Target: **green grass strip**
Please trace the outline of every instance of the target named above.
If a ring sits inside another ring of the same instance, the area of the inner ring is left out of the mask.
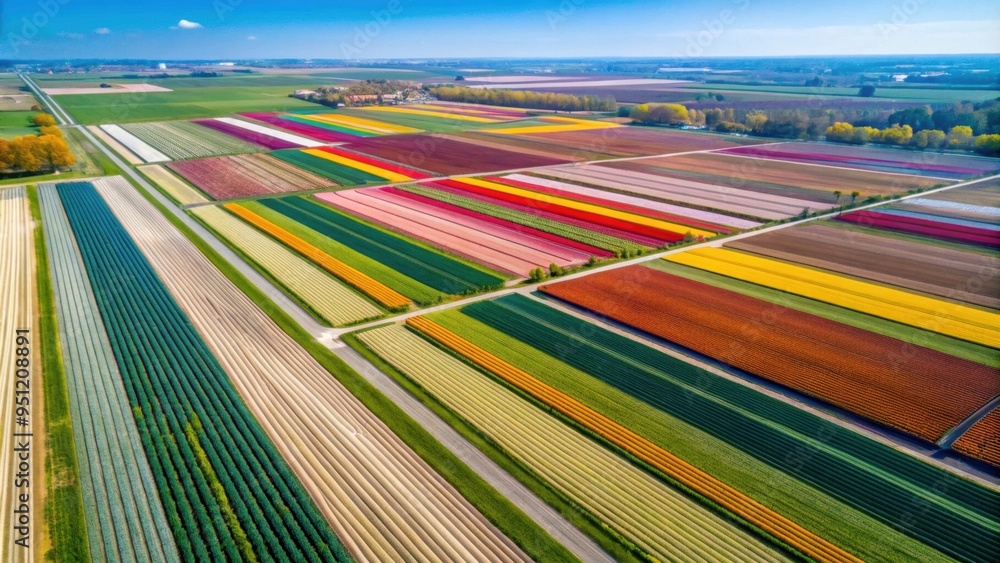
[[[31,216],[36,226],[33,233],[36,262],[36,277],[39,308],[39,334],[47,452],[45,466],[45,483],[46,493],[44,516],[49,532],[49,548],[44,555],[45,561],[90,561],[90,556],[85,517],[66,378],[62,363],[61,343],[58,334],[53,292],[49,270],[47,250],[36,185],[28,185],[27,192]]]

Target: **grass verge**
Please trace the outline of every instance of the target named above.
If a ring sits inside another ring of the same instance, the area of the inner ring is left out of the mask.
[[[39,310],[39,327],[47,454],[45,470],[46,501],[44,515],[49,530],[50,548],[44,555],[45,561],[89,561],[90,557],[82,495],[65,373],[63,367],[46,247],[37,190],[34,185],[29,185],[27,189],[32,219],[35,224],[34,234]]]

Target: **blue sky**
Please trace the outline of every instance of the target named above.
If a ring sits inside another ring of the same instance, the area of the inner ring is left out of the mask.
[[[346,5],[330,0],[291,0],[279,3],[256,0],[175,0],[161,3],[129,0],[24,0],[0,3],[0,58],[150,58],[154,59],[219,58],[390,58],[668,56],[765,56],[847,54],[1000,53],[1000,2],[993,0],[848,0],[809,2],[782,0],[637,1],[555,0],[489,2],[410,0],[353,1]]]

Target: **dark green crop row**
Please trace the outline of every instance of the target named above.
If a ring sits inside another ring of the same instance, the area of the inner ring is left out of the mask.
[[[1000,550],[1000,494],[953,475],[798,408],[711,373],[637,342],[522,296],[514,295],[491,301],[466,306],[462,312],[714,436],[917,539],[959,560],[990,561]]]
[[[274,156],[312,173],[331,180],[342,186],[350,186],[363,185],[371,183],[385,183],[384,179],[378,176],[302,152],[298,149],[289,149],[270,153]]]
[[[58,190],[80,248],[140,432],[141,439],[181,556],[188,561],[242,561],[242,554],[253,552],[259,560],[329,561],[350,560],[348,555],[233,387],[231,381],[138,248],[93,187],[88,184],[60,184]],[[197,445],[189,442],[184,429],[198,420]],[[203,453],[215,475],[207,476],[198,462]],[[226,513],[235,513],[239,525],[226,526]],[[221,483],[222,494],[212,488]]]

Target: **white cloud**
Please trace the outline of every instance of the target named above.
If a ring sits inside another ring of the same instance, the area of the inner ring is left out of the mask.
[[[181,19],[176,26],[170,26],[170,29],[176,30],[177,29],[198,29],[204,27],[199,23],[191,21],[185,19]]]
[[[95,28],[94,33],[98,35],[108,35],[112,32],[109,28],[105,27]]]
[[[257,37],[252,35],[247,37],[247,40],[253,41],[257,40]]]

